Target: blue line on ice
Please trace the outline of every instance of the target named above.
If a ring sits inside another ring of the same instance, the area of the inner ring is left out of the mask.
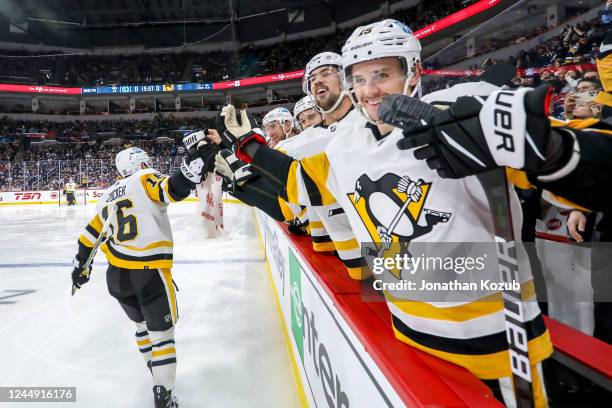
[[[228,259],[206,260],[190,260],[174,261],[173,265],[192,265],[203,264],[226,263],[262,263],[266,260],[262,258],[246,258],[244,259]],[[26,268],[49,267],[61,267],[74,266],[71,262],[54,262],[49,263],[20,263],[0,264],[0,269],[5,268]],[[95,262],[94,265],[107,265],[107,263],[99,262]]]

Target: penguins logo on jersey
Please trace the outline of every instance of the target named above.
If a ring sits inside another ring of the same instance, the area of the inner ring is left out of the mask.
[[[424,208],[432,183],[421,180],[415,181],[408,177],[401,177],[393,173],[388,173],[377,180],[372,180],[367,174],[362,174],[356,181],[354,193],[348,194],[349,198],[370,234],[373,242],[393,243],[391,242],[407,243],[413,239],[429,233],[439,223],[445,223],[450,219],[451,213],[447,212],[442,212]]]

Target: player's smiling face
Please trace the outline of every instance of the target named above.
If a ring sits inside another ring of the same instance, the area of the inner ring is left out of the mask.
[[[324,110],[329,110],[334,105],[341,93],[341,82],[339,72],[337,68],[332,66],[325,66],[315,69],[309,77],[310,89],[317,105]]]
[[[320,123],[322,119],[321,114],[314,109],[307,109],[299,114],[298,117],[299,122],[302,129],[305,129]]]
[[[265,125],[265,133],[269,140],[270,147],[273,147],[281,141],[285,139],[286,137],[281,124],[277,121],[275,121]]]
[[[406,77],[398,58],[393,57],[389,57],[364,62],[356,64],[351,68],[352,84],[356,99],[363,107],[372,120],[378,121],[378,109],[383,97],[389,95],[402,93]]]

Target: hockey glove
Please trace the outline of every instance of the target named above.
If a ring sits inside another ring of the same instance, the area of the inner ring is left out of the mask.
[[[71,275],[72,279],[73,286],[79,289],[86,283],[90,280],[91,264],[86,270],[83,265],[77,257],[74,257],[73,264],[74,268]]]
[[[231,184],[240,187],[256,176],[250,171],[250,165],[240,160],[228,149],[222,149],[215,157],[215,172],[221,176],[228,179]]]
[[[214,171],[214,158],[220,148],[215,143],[209,143],[205,141],[202,141],[197,144],[197,147],[189,150],[182,163],[180,168],[183,176],[196,185],[206,178],[206,173]]]
[[[237,158],[249,164],[252,160],[252,156],[246,152],[245,148],[249,143],[254,142],[260,144],[266,145],[266,141],[264,136],[252,128],[246,110],[240,110],[241,120],[239,124],[236,114],[236,110],[234,106],[230,104],[223,108],[221,114],[224,118],[224,122],[226,129],[222,134],[223,143],[227,145],[233,145]]]
[[[549,87],[541,87],[534,90],[527,88],[521,88],[517,90],[501,90],[493,92],[483,104],[481,98],[461,97],[447,110],[438,112],[429,125],[416,127],[408,125],[404,128],[404,138],[397,143],[400,149],[419,148],[414,151],[415,159],[426,160],[429,167],[437,171],[442,178],[460,178],[470,175],[482,173],[501,166],[505,166],[524,170],[529,173],[541,174],[553,172],[562,167],[567,153],[563,148],[564,132],[551,131],[549,120],[547,116],[551,92]]]
[[[207,136],[208,132],[208,129],[204,129],[185,134],[182,140],[183,144],[186,148],[188,150],[193,147],[197,147],[198,144],[203,141],[210,142]]]

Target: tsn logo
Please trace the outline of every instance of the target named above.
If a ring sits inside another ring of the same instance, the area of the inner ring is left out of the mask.
[[[15,200],[19,200],[23,201],[40,199],[41,197],[41,193],[37,192],[15,192]]]

